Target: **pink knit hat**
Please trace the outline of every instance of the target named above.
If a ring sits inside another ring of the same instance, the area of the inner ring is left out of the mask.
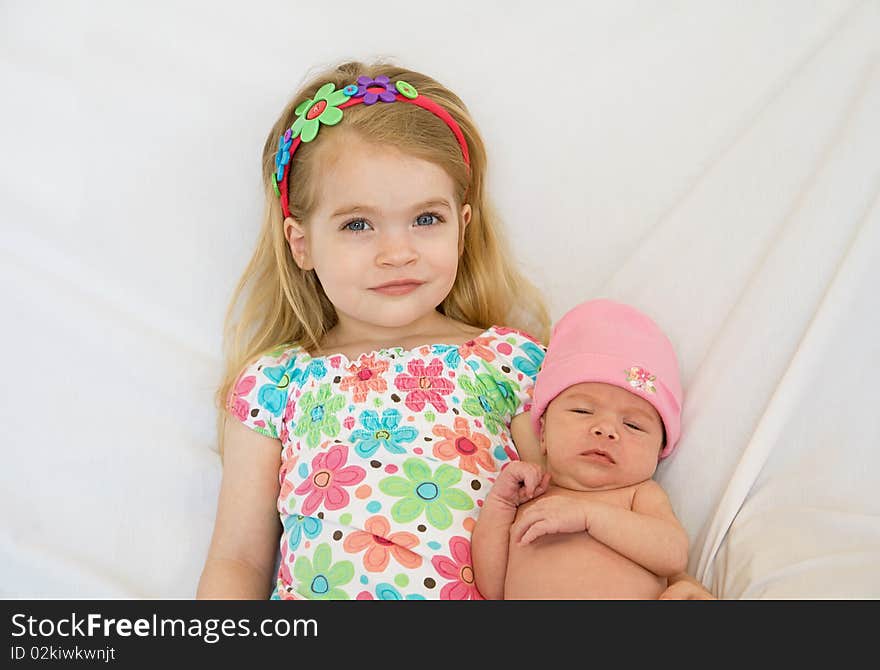
[[[618,386],[643,398],[652,404],[658,412],[665,426],[666,444],[659,458],[664,458],[672,452],[679,440],[682,397],[677,358],[671,342],[650,318],[630,306],[603,299],[584,302],[568,312],[554,327],[543,365],[536,379],[531,417],[536,434],[540,435],[540,419],[550,402],[568,387],[585,382],[602,382]]]

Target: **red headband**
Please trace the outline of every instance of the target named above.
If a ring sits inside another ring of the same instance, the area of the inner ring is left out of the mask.
[[[314,98],[306,100],[295,109],[296,121],[280,138],[275,161],[276,169],[273,175],[273,187],[280,198],[282,211],[285,218],[290,216],[287,181],[292,158],[301,143],[313,141],[322,125],[336,125],[343,117],[342,109],[359,104],[371,105],[380,100],[384,102],[407,102],[425,109],[444,121],[454,134],[460,146],[465,164],[470,167],[468,147],[459,125],[445,109],[432,100],[418,93],[416,89],[405,81],[399,80],[393,84],[384,75],[374,79],[362,75],[356,84],[349,85],[337,92],[333,83],[324,84],[317,92]]]

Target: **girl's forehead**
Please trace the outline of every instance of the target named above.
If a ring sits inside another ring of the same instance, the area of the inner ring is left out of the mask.
[[[345,142],[337,141],[337,151],[325,150],[315,156],[316,160],[314,177],[317,189],[318,207],[322,210],[335,210],[353,205],[371,206],[376,209],[422,202],[454,202],[454,182],[444,169],[438,165],[400,150],[396,147],[368,141],[349,135]]]

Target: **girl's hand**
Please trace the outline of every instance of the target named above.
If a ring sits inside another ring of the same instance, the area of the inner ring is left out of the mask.
[[[501,501],[507,505],[515,507],[543,494],[548,488],[550,473],[544,473],[543,468],[539,465],[522,461],[512,461],[504,467],[498,476],[492,489],[490,496]]]
[[[589,527],[587,511],[584,504],[561,497],[552,497],[539,500],[520,512],[516,521],[511,528],[511,538],[523,546],[544,535],[559,533],[574,533],[587,531]]]

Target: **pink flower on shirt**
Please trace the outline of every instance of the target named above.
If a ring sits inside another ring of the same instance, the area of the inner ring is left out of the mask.
[[[434,556],[431,561],[433,566],[441,576],[452,581],[448,582],[441,590],[440,598],[448,600],[484,600],[476,586],[472,564],[470,543],[462,536],[453,536],[448,544],[452,557],[440,556]]]
[[[407,392],[405,403],[410,410],[416,412],[421,412],[429,402],[438,412],[443,413],[447,411],[447,405],[442,396],[450,394],[454,389],[454,385],[452,381],[442,376],[445,369],[442,361],[438,358],[434,358],[427,366],[424,361],[416,360],[409,362],[407,368],[409,374],[401,373],[395,379],[394,384],[399,390]]]
[[[294,415],[296,406],[295,400],[288,399],[288,403],[285,409],[282,420],[280,438],[282,445],[288,444],[289,440],[289,431],[288,426]]]
[[[312,461],[312,470],[308,477],[294,492],[298,495],[307,495],[299,513],[305,516],[311,516],[322,504],[326,510],[337,510],[349,505],[350,496],[344,487],[354,486],[365,478],[366,474],[364,469],[354,465],[346,466],[348,454],[348,447],[337,443],[326,452],[318,454]]]
[[[240,379],[235,386],[232,392],[228,406],[229,411],[239,420],[243,422],[247,420],[250,409],[249,403],[241,396],[247,396],[255,386],[256,382],[256,377],[252,375]]]

